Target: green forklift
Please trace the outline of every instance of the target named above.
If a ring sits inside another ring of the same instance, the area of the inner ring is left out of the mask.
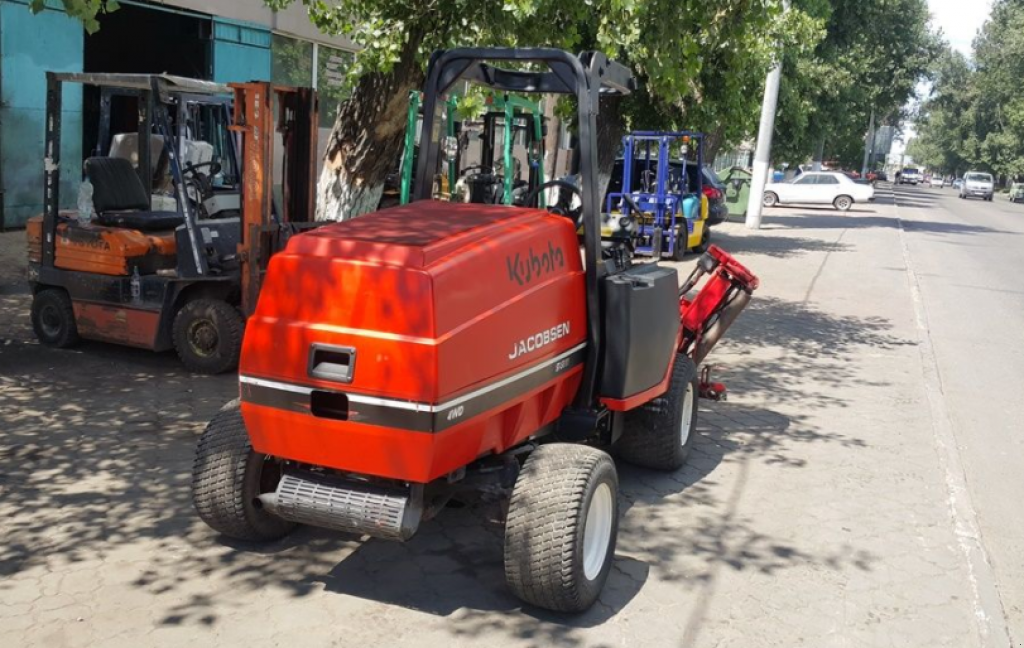
[[[432,194],[437,199],[451,201],[525,206],[528,199],[544,208],[545,200],[542,191],[536,199],[530,198],[535,189],[544,183],[545,128],[542,104],[509,94],[490,94],[485,97],[486,111],[477,119],[458,120],[459,99],[455,96],[448,97],[443,104],[442,126],[445,130],[442,169],[435,176]],[[421,93],[413,90],[410,94],[404,146],[398,172],[389,176],[380,207],[409,204],[413,189],[413,172],[418,154],[417,135],[422,124]],[[516,153],[516,146],[525,147],[526,173]]]

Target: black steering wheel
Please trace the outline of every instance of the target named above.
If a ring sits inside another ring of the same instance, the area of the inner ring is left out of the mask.
[[[197,164],[186,164],[182,169],[183,180],[186,187],[186,193],[195,204],[199,218],[208,218],[204,205],[204,201],[213,196],[213,190],[212,177],[219,173],[222,167],[220,163],[215,161],[210,161]],[[190,196],[189,187],[196,193],[194,197]],[[208,168],[208,174],[200,171],[204,168]]]
[[[560,199],[553,205],[547,207],[548,212],[567,217],[575,224],[577,228],[581,227],[583,195],[579,188],[572,183],[561,180],[551,180],[541,184],[528,193],[523,200],[523,204],[528,205],[533,204],[540,192],[548,188],[556,187],[568,190],[577,196],[580,201],[580,207],[572,210],[570,201],[563,200],[564,195],[560,193]]]
[[[488,167],[481,164],[475,164],[464,167],[460,170],[460,176],[477,175],[492,174],[494,170],[490,167]],[[470,173],[471,170],[476,170],[475,174]]]
[[[222,167],[220,163],[215,161],[209,161],[196,164],[186,163],[182,170],[185,182],[192,185],[199,192],[200,200],[204,200],[212,195],[212,183],[211,178],[216,175],[221,171]],[[208,172],[204,173],[200,171],[205,168],[208,168]]]

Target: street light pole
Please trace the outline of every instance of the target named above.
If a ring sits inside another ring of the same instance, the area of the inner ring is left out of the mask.
[[[782,68],[781,55],[779,60],[767,75],[758,133],[758,138],[755,153],[751,189],[748,199],[746,222],[746,226],[751,229],[758,229],[761,224],[763,194],[768,177],[772,138],[774,127],[776,108]]]

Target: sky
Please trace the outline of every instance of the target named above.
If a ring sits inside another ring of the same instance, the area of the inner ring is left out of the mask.
[[[971,52],[971,44],[977,31],[982,25],[991,12],[992,0],[929,0],[928,2],[934,25],[941,29],[945,37],[954,48],[969,56]]]
[[[970,57],[972,52],[972,43],[976,34],[991,12],[992,0],[928,0],[933,25],[941,30],[944,37],[953,48]],[[899,155],[905,147],[904,142],[898,141],[893,144],[892,154]],[[906,124],[903,138],[908,141],[913,135],[913,124]],[[927,85],[919,87],[919,93],[927,92]]]

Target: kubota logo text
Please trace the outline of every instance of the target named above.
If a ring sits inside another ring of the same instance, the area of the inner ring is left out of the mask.
[[[562,249],[549,242],[547,250],[542,250],[540,254],[536,254],[532,246],[524,256],[519,251],[513,256],[506,257],[507,268],[510,281],[514,281],[519,285],[523,285],[532,281],[545,274],[565,266],[565,257]]]
[[[514,343],[512,352],[508,356],[510,360],[535,351],[561,338],[568,336],[570,329],[569,321],[564,322]]]

